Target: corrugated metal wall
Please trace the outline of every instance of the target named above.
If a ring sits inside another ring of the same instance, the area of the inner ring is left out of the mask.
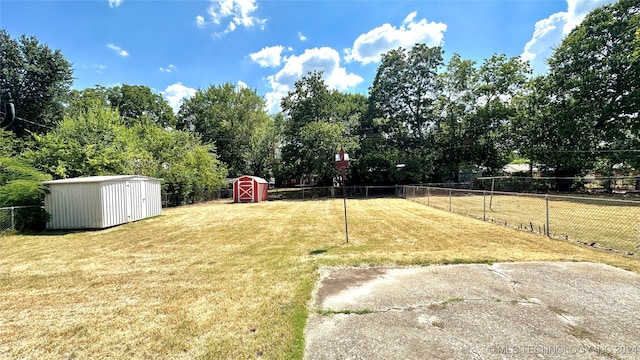
[[[118,181],[101,183],[101,197],[100,206],[102,222],[101,228],[110,227],[128,222],[128,216],[127,201],[128,195],[127,182],[123,180]]]
[[[146,209],[146,217],[158,216],[161,215],[162,208],[161,195],[161,186],[160,181],[156,180],[145,180],[146,192],[146,203],[145,201]]]
[[[47,225],[47,229],[72,229],[95,228],[102,228],[102,219],[100,205],[100,184],[96,183],[90,183],[86,184],[61,184],[50,187],[50,193],[45,196],[45,209],[51,214],[51,218]]]
[[[162,210],[160,181],[142,177],[103,182],[86,183],[53,184],[49,186],[50,192],[45,198],[45,210],[51,214],[51,218],[47,225],[47,229],[90,229],[105,228],[154,216],[160,215]]]

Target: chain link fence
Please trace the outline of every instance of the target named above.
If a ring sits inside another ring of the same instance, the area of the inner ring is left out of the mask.
[[[277,188],[269,191],[269,200],[302,200],[326,198],[343,198],[343,187],[298,187],[296,188]],[[365,198],[388,197],[393,197],[397,196],[397,186],[361,186],[347,185],[344,189],[347,198]]]
[[[11,231],[20,231],[26,228],[42,228],[44,225],[43,221],[44,217],[43,218],[44,209],[40,206],[13,206],[9,207],[4,207],[0,208],[0,233]]]
[[[475,179],[471,186],[477,190],[537,193],[543,193],[559,191],[564,192],[570,192],[584,194],[601,194],[606,193],[629,194],[640,194],[640,176],[613,176],[607,177],[603,176],[565,177],[530,177],[508,176],[500,176],[496,177],[484,177]]]
[[[397,195],[432,207],[519,229],[541,234],[554,238],[574,241],[578,243],[625,254],[638,256],[640,249],[640,201],[578,196],[563,196],[559,195],[514,193],[482,190],[467,190],[420,186],[403,186]]]
[[[205,192],[198,195],[190,195],[185,197],[180,194],[176,193],[162,193],[162,208],[171,207],[192,204],[216,200],[233,198],[233,190],[230,188],[222,188],[216,191]]]

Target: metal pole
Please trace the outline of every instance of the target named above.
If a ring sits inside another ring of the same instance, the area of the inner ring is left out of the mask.
[[[11,230],[15,230],[15,211],[13,205],[11,208]]]
[[[486,221],[486,191],[483,191],[483,221]]]
[[[492,179],[491,184],[491,189],[490,204],[489,209],[493,211],[492,206],[493,195],[494,187],[494,183],[495,179]]]
[[[546,209],[546,234],[544,235],[548,236],[550,235],[549,226],[549,199],[548,194],[545,195]]]
[[[341,171],[342,178],[343,182],[343,199],[344,211],[345,225],[346,243],[350,242],[349,241],[348,236],[348,224],[347,217],[346,196],[346,182],[345,171],[344,167]]]

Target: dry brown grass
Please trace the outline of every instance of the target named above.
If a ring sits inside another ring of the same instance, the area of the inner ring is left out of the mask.
[[[639,259],[604,252],[503,227],[434,209],[401,199],[348,200],[350,243],[344,244],[342,199],[318,201],[278,201],[256,204],[232,204],[220,202],[165,210],[163,216],[102,231],[23,236],[0,237],[0,358],[252,358],[289,359],[302,357],[307,305],[317,278],[317,267],[328,265],[398,265],[511,261],[596,261],[640,272]]]
[[[549,225],[551,236],[587,243],[594,243],[601,247],[614,249],[630,253],[640,253],[640,202],[618,202],[605,199],[591,200],[587,198],[550,196],[549,207]],[[545,233],[546,223],[546,205],[544,196],[507,195],[503,193],[493,196],[491,202],[488,194],[484,198],[482,193],[468,194],[454,191],[451,200],[451,208],[453,212],[462,213],[478,218],[515,227],[521,227],[541,233]],[[414,200],[448,211],[450,202],[446,190],[438,190],[438,196],[418,197]]]

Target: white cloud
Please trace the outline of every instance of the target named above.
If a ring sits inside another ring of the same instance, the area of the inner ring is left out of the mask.
[[[177,114],[183,99],[192,97],[196,94],[196,89],[187,87],[182,84],[179,82],[168,86],[164,91],[160,92],[166,99],[169,104]]]
[[[567,11],[555,13],[546,18],[539,21],[535,24],[534,32],[530,41],[525,44],[521,59],[530,61],[534,73],[539,74],[547,71],[548,67],[546,63],[546,59],[551,56],[555,47],[577,26],[581,23],[589,12],[598,7],[615,2],[615,0],[567,0]]]
[[[294,55],[284,58],[284,66],[276,74],[272,75],[267,78],[271,91],[265,95],[268,112],[276,112],[278,111],[281,98],[294,88],[294,83],[311,71],[323,71],[323,79],[328,86],[333,89],[344,90],[357,85],[363,81],[363,78],[353,73],[347,73],[346,69],[340,66],[340,56],[337,50],[327,47],[307,49],[304,53],[298,56]]]
[[[305,41],[307,40],[307,37],[305,36],[300,32],[298,32],[298,36],[299,40],[304,42]]]
[[[176,69],[175,65],[171,64],[169,64],[168,67],[164,68],[165,67],[161,67],[158,69],[162,72],[169,73]]]
[[[196,15],[196,26],[199,28],[204,28],[205,24],[205,20],[203,16],[198,15],[197,17]]]
[[[90,66],[95,69],[96,69],[96,73],[101,74],[103,74],[103,71],[107,69],[107,67],[106,65],[98,64],[94,64]]]
[[[238,81],[236,84],[237,87],[241,89],[248,88],[248,86],[245,82],[241,81]]]
[[[273,46],[271,47],[266,47],[255,53],[250,54],[249,56],[253,61],[257,63],[262,67],[278,67],[281,63],[281,55],[284,48],[283,46]]]
[[[122,0],[108,0],[109,4],[109,5],[111,8],[120,6],[120,5],[122,2]]]
[[[125,50],[111,43],[110,43],[106,46],[110,49],[115,51],[118,55],[122,57],[125,57],[129,56],[129,53]]]
[[[414,21],[417,14],[415,11],[407,15],[399,29],[389,24],[384,24],[365,33],[360,35],[355,41],[352,48],[345,50],[347,55],[345,61],[355,61],[365,64],[379,61],[380,55],[390,50],[400,47],[409,48],[418,43],[424,43],[429,46],[436,46],[441,45],[444,37],[443,33],[447,30],[447,25],[443,23],[429,22],[423,18],[418,21]]]
[[[257,26],[263,31],[266,20],[253,16],[253,14],[257,9],[256,0],[212,0],[207,12],[211,18],[211,21],[215,24],[220,24],[228,19],[230,20],[224,32],[216,33],[217,36],[221,36],[227,33],[234,31],[239,25],[247,28]],[[195,23],[200,24],[199,20],[202,19],[202,25],[204,25],[204,18],[198,16]]]

